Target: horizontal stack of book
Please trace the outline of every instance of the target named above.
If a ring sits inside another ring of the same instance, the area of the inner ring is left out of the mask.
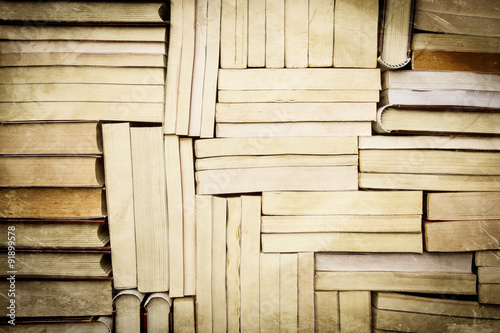
[[[0,124],[0,170],[2,177],[0,188],[0,223],[4,237],[1,243],[2,293],[2,306],[8,310],[7,320],[9,325],[18,324],[22,327],[36,329],[95,329],[100,332],[110,330],[106,325],[94,322],[97,317],[112,316],[112,287],[109,236],[107,228],[103,186],[100,141],[96,123],[40,123],[36,124]],[[39,320],[40,317],[51,317],[45,320]]]
[[[491,250],[489,251],[480,251],[475,253],[475,265],[477,266],[478,286],[478,292],[479,302],[487,304],[500,304],[500,281],[499,277],[500,265],[500,251],[496,250]]]

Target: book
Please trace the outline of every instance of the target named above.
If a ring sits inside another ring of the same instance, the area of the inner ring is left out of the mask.
[[[226,259],[226,293],[227,315],[227,332],[239,332],[240,324],[241,299],[240,284],[241,247],[240,245],[241,237],[241,222],[242,218],[241,203],[241,197],[232,197],[227,199],[227,216],[226,239],[227,248]]]
[[[247,66],[248,22],[248,8],[247,1],[232,0],[223,2],[221,6],[221,27],[220,42],[221,46],[220,55],[220,63],[221,68],[246,68]]]
[[[303,233],[312,232],[316,233],[325,232],[352,232],[375,233],[421,233],[421,215],[327,215],[321,216],[317,215],[287,216],[279,216],[262,216],[262,233]]]
[[[500,219],[500,193],[494,192],[454,192],[450,193],[428,193],[426,199],[426,211],[427,219],[432,221],[441,220],[471,220],[494,219]]]
[[[108,217],[108,223],[110,231],[110,236],[113,247],[112,255],[113,265],[114,289],[122,289],[137,288],[137,268],[135,234],[135,226],[133,189],[131,139],[129,122],[119,124],[102,124],[103,148],[105,168]]]
[[[477,251],[475,254],[475,265],[478,266],[500,266],[500,251],[496,250],[491,250],[487,251]]]
[[[191,104],[188,135],[191,136],[200,136],[202,111],[205,68],[206,51],[207,45],[207,14],[208,0],[199,0],[195,2],[195,42],[194,51],[193,74],[191,92]]]
[[[500,191],[500,178],[496,176],[470,175],[426,174],[409,174],[387,173],[359,173],[359,187],[363,189],[387,189],[410,190],[445,191]]]
[[[89,26],[80,25],[78,26],[66,25],[36,25],[32,24],[28,25],[13,25],[3,24],[0,33],[0,39],[5,40],[26,40],[30,41],[39,40],[69,40],[110,41],[165,42],[166,27],[162,26]]]
[[[297,283],[298,289],[297,294],[298,304],[297,308],[298,318],[298,331],[314,331],[315,319],[314,305],[315,277],[314,256],[314,252],[302,252],[297,254],[298,263],[297,266]]]
[[[500,157],[497,153],[434,150],[370,150],[366,149],[359,152],[359,168],[361,173],[391,173],[414,174],[435,174],[456,175],[494,176],[499,174]]]
[[[285,60],[285,50],[284,46],[285,42],[285,0],[266,0],[265,7],[265,22],[266,26],[265,33],[265,65],[266,69],[273,68],[283,68]]]
[[[498,32],[494,27],[498,26],[500,18],[495,7],[495,1],[483,1],[478,4],[477,2],[468,0],[463,2],[458,3],[451,1],[442,1],[438,3],[428,0],[416,2],[414,27],[420,30],[458,34],[486,36],[500,36]]]
[[[218,90],[218,101],[222,103],[272,103],[285,102],[312,103],[316,102],[320,103],[347,102],[379,102],[379,92],[376,90],[307,90],[303,89],[293,90],[271,90],[254,90],[244,91]]]
[[[108,54],[134,54],[165,55],[165,42],[147,42],[125,41],[116,42],[84,40],[23,40],[19,41],[13,40],[7,40],[5,41],[0,41],[0,46],[2,47],[1,56],[12,54],[19,56],[23,54],[45,54],[62,53],[85,54],[103,55]]]
[[[100,127],[96,122],[74,122],[72,123],[40,123],[32,124],[24,123],[0,124],[0,153],[6,155],[11,154],[42,155],[48,154],[52,155],[85,154],[98,155],[102,153],[102,143]]]
[[[78,83],[101,84],[144,84],[146,76],[149,84],[162,84],[163,80],[163,69],[159,68],[143,68],[97,67],[43,66],[35,67],[6,67],[0,68],[0,84],[35,84]]]
[[[61,318],[50,318],[44,319],[40,318],[32,319],[16,318],[15,325],[10,324],[7,322],[0,323],[0,332],[28,333],[41,331],[49,333],[54,333],[66,331],[77,333],[110,333],[113,329],[113,320],[111,316],[101,316],[99,317],[91,317],[69,318],[59,317]]]
[[[486,135],[495,135],[500,134],[498,128],[500,124],[500,114],[496,110],[463,108],[441,108],[395,107],[388,105],[379,109],[377,116],[377,121],[373,127],[377,133],[430,133],[428,132]]]
[[[454,135],[428,136],[423,135],[401,136],[387,136],[377,135],[379,136],[359,137],[359,146],[360,150],[367,149],[425,149],[448,150],[458,150],[495,151],[500,150],[500,139],[493,137],[479,137]]]
[[[442,294],[450,293],[455,294],[476,295],[476,275],[472,273],[463,274],[459,273],[438,273],[416,272],[345,272],[329,271],[327,272],[317,272],[315,289],[320,291],[327,290],[357,290],[364,291],[368,290],[375,291],[394,291],[424,293]]]
[[[376,103],[217,103],[216,108],[216,123],[271,123],[294,122],[320,122],[343,121],[374,121],[376,114]]]
[[[308,67],[309,49],[309,2],[304,0],[286,0],[285,3],[285,55],[285,68],[304,68]],[[329,57],[333,57],[331,53]]]
[[[212,258],[211,263],[212,267],[211,271],[212,275],[211,279],[212,287],[212,327],[214,332],[225,332],[227,328],[226,271],[227,260],[226,259],[226,242],[227,202],[226,198],[212,196]]]
[[[369,291],[339,291],[338,295],[339,303],[340,330],[344,332],[371,332],[371,324],[372,320],[371,307],[371,296]]]
[[[146,326],[150,330],[157,332],[169,332],[171,325],[171,315],[172,299],[168,295],[168,293],[153,293],[148,296],[144,303],[144,309],[147,313],[146,320]]]
[[[307,52],[308,67],[333,67],[334,41],[334,28],[335,2],[331,0],[325,1],[313,1],[315,0],[309,2],[309,9],[304,11],[309,14],[309,23],[303,24],[307,28],[308,38]]]
[[[134,205],[135,232],[138,290],[142,292],[161,292],[169,289],[169,237],[167,215],[167,201],[165,175],[165,159],[163,141],[163,132],[161,127],[134,127],[130,129],[132,160],[132,170]]]
[[[184,265],[184,295],[195,295],[195,278],[196,264],[196,254],[195,213],[195,188],[194,165],[193,140],[190,138],[180,138],[179,141],[181,175],[182,197],[183,219],[183,242],[184,246],[183,251]]]
[[[175,332],[182,333],[195,333],[195,302],[193,297],[185,297],[183,298],[177,298],[173,300],[173,328]]]
[[[4,176],[0,181],[0,187],[15,187],[19,186],[28,187],[102,187],[104,183],[104,172],[102,159],[96,156],[49,156],[51,157],[40,156],[4,155],[0,160],[0,173]]]
[[[348,215],[405,215],[409,214],[422,215],[422,192],[414,191],[354,191],[332,192],[316,192],[264,192],[262,198],[262,211],[263,215],[329,215],[333,214]]]
[[[265,13],[266,5],[266,0],[254,0],[248,2],[248,33],[247,52],[248,54],[247,67],[265,67],[266,55],[265,56],[266,38],[266,17]]]
[[[15,317],[60,317],[101,316],[111,316],[113,311],[112,300],[112,280],[108,278],[103,279],[81,280],[26,280],[16,279],[15,284],[15,303],[10,302],[11,298],[8,294],[10,280],[5,280],[0,282],[2,293],[2,297],[0,303],[4,308],[8,308],[11,304],[15,304]]]
[[[114,296],[113,300],[115,312],[114,316],[115,330],[122,332],[135,332],[140,331],[143,326],[143,310],[141,305],[145,296],[145,295],[134,289],[130,289],[128,290],[123,290],[119,292]]]
[[[298,320],[298,273],[298,254],[293,253],[289,254],[279,254],[280,265],[279,272],[280,282],[279,289],[279,307],[280,329],[285,330],[293,331],[297,328]]]
[[[500,38],[496,37],[465,35],[452,34],[430,33],[419,32],[412,35],[412,51],[444,51],[461,52],[484,53],[500,53]]]
[[[297,139],[284,137],[282,138],[220,138],[208,140],[195,140],[195,155],[197,159],[208,157],[242,155],[248,155],[252,156],[261,155],[301,154],[306,155],[334,155],[357,154],[357,141],[355,137],[306,137]]]
[[[82,249],[95,250],[106,246],[110,240],[106,219],[102,218],[84,219],[80,218],[76,219],[69,217],[66,219],[55,218],[33,219],[17,218],[13,219],[5,218],[0,219],[0,230],[6,235],[8,235],[9,227],[14,228],[16,237],[16,249],[45,249],[49,248],[56,249]],[[7,237],[0,245],[7,248]]]
[[[411,105],[434,106],[458,106],[482,108],[497,108],[500,101],[500,93],[496,91],[466,90],[421,90],[399,89],[382,90],[380,101],[381,105],[391,104],[396,105]]]
[[[5,53],[0,56],[0,66],[5,67],[12,67],[21,66],[25,67],[36,66],[90,66],[113,67],[150,67],[154,68],[161,67],[165,67],[165,56],[162,54],[145,54],[138,53],[116,54],[103,54],[81,53],[66,51],[68,52],[23,53]]]
[[[280,331],[280,253],[271,253],[267,254],[261,253],[260,256],[260,330],[272,332]]]
[[[479,284],[478,287],[478,291],[479,303],[492,304],[500,304],[500,284]]]
[[[90,84],[71,83],[67,84],[33,84],[5,85],[0,94],[0,102],[20,103],[25,102],[105,102],[128,103],[163,103],[164,86],[160,84],[152,85],[144,85],[100,84]],[[142,91],[139,96],[136,91]]]
[[[291,233],[269,234],[262,234],[261,238],[262,248],[262,252],[305,252],[309,251],[316,252],[406,252],[421,253],[423,250],[422,239],[422,235],[418,233],[352,233],[342,232],[340,233]]]
[[[206,170],[196,171],[197,191],[198,194],[249,193],[253,192],[276,191],[324,191],[357,190],[357,166],[344,166],[290,167],[286,166],[284,167],[265,167],[259,168],[237,169]]]
[[[11,218],[61,218],[88,217],[92,218],[103,217],[106,215],[104,192],[102,188],[75,188],[63,187],[59,188],[39,187],[32,188],[0,188],[0,217]]]
[[[205,138],[212,138],[214,135],[216,98],[218,82],[218,71],[220,55],[220,30],[221,8],[221,2],[217,0],[208,0],[207,15],[207,41],[205,65],[205,73],[203,87],[203,100],[201,116],[201,120],[200,137]]]
[[[455,91],[465,90],[466,91],[497,92],[500,85],[500,77],[494,74],[476,73],[471,73],[460,71],[423,71],[404,70],[400,71],[387,71],[382,74],[382,90],[394,90],[398,89],[405,90],[429,90],[433,91],[444,90],[448,93],[452,93]],[[409,105],[415,103],[392,103],[395,104],[405,104]]]
[[[41,278],[45,277],[56,278],[62,278],[66,277],[76,278],[109,277],[111,272],[111,262],[109,253],[85,251],[51,250],[21,250],[17,249],[15,256],[15,268],[17,277]],[[7,252],[0,252],[0,257],[2,257],[2,262],[0,266],[3,272],[11,271],[8,265],[8,259]]]
[[[170,24],[166,74],[165,81],[165,98],[163,128],[165,134],[175,134],[176,132],[178,105],[181,64],[182,48],[182,35],[183,31],[182,26],[183,13],[182,6],[182,0],[178,0],[170,2],[170,12],[171,20]]]
[[[425,252],[420,254],[400,253],[370,253],[346,254],[320,253],[316,254],[316,271],[370,271],[379,272],[383,271],[402,272],[425,272],[458,273],[472,273],[472,253],[429,253]]]
[[[410,0],[385,0],[383,3],[382,13],[383,13],[380,24],[379,43],[379,55],[377,59],[382,66],[389,69],[397,69],[405,66],[411,61],[410,52],[411,37],[413,21],[413,13],[414,1]]]
[[[241,331],[254,331],[258,330],[260,319],[260,303],[259,299],[260,281],[260,222],[261,198],[257,196],[245,196],[241,196],[241,237],[240,268],[240,291],[241,295],[240,318],[240,323]]]
[[[349,69],[327,68],[306,68],[303,69],[219,69],[219,90],[242,91],[265,90],[330,90],[380,90],[380,69]]]
[[[478,283],[481,284],[496,284],[500,283],[500,277],[499,279],[500,273],[500,266],[493,266],[489,267],[478,267],[477,273],[478,277]]]
[[[335,7],[334,28],[333,67],[375,68],[377,64],[378,19],[379,13],[379,2],[374,0],[366,1],[354,1],[356,2],[341,0],[343,1],[336,1]]]
[[[467,251],[494,250],[500,248],[500,220],[471,220],[469,221],[446,221],[440,222],[424,221],[425,241],[427,251],[438,252],[458,252]]]
[[[184,229],[183,222],[183,195],[181,175],[180,148],[179,136],[167,135],[164,138],[164,149],[165,159],[167,211],[168,229],[169,239],[168,243],[169,249],[169,296],[174,297],[180,297],[184,296],[184,250],[183,233]]]
[[[216,126],[216,137],[291,137],[330,136],[366,136],[371,135],[371,122],[306,122],[284,123],[218,123]]]
[[[339,165],[357,165],[357,155],[332,155],[328,156],[322,155],[297,155],[288,154],[284,155],[258,156],[226,156],[205,158],[196,160],[196,170],[224,169],[241,168],[269,167],[292,166],[304,166]]]
[[[176,134],[181,135],[188,135],[190,118],[191,94],[194,59],[195,45],[195,1],[182,1],[182,40],[181,44],[182,50],[182,56],[180,60],[179,83],[178,97],[177,101]]]
[[[339,304],[338,291],[315,291],[315,327],[317,331],[325,332],[328,331],[337,333],[340,332]]]
[[[437,297],[433,295],[412,295],[397,293],[377,292],[372,295],[372,304],[375,309],[403,312],[429,314],[429,315],[444,316],[455,319],[458,317],[484,319],[500,319],[500,310],[498,307],[480,304],[476,301],[470,301]]]
[[[10,22],[26,21],[59,22],[67,22],[120,23],[164,24],[162,19],[159,14],[159,11],[162,6],[161,2],[153,1],[144,3],[110,2],[95,4],[89,4],[83,1],[69,2],[62,5],[57,2],[49,2],[44,4],[34,1],[21,1],[23,2],[2,0],[1,2],[3,9],[1,19]]]
[[[498,61],[500,55],[496,53],[458,52],[448,51],[438,51],[414,50],[411,57],[413,70],[430,70],[453,71],[460,71],[486,73],[500,73],[500,68]]]
[[[212,227],[213,223],[212,218],[212,197],[208,195],[197,195],[196,199],[196,288],[195,310],[196,316],[196,331],[212,332],[213,323],[212,296],[212,234],[213,236]],[[174,318],[174,330],[176,324]]]

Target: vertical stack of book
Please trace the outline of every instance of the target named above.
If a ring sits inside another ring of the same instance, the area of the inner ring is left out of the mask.
[[[1,289],[2,295],[2,306],[7,309],[13,324],[35,325],[35,329],[49,328],[58,329],[70,329],[82,326],[99,331],[106,327],[101,324],[92,324],[88,317],[110,316],[112,312],[112,288],[109,237],[107,229],[103,184],[102,154],[100,148],[100,137],[97,123],[40,123],[36,124],[0,124],[0,172],[2,176],[0,192],[0,221],[3,235],[0,267],[4,278]],[[38,317],[50,317],[49,322],[34,323]],[[78,317],[75,323],[69,317]]]

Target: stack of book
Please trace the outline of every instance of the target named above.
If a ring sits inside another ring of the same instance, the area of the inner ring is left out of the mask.
[[[415,69],[468,71],[490,73],[499,73],[500,69],[498,60],[500,55],[499,42],[500,33],[498,29],[500,22],[500,15],[494,1],[475,1],[469,0],[458,3],[448,0],[437,2],[426,0],[416,1],[415,22],[415,28],[421,30],[412,37],[412,68]]]
[[[220,138],[199,140],[195,141],[197,194],[224,194],[290,190],[301,191],[356,190],[358,177],[357,166],[357,137],[289,137],[284,138]]]
[[[500,304],[500,281],[499,277],[500,267],[500,251],[496,250],[491,250],[489,251],[480,251],[475,253],[475,265],[477,266],[478,286],[478,295],[480,303],[495,304]]]
[[[376,332],[457,332],[455,331],[492,332],[497,330],[500,324],[500,307],[484,305],[471,300],[459,300],[442,295],[438,297],[434,295],[418,296],[395,293],[377,292],[372,296],[373,327]]]
[[[500,158],[497,152],[498,138],[453,137],[399,136],[374,136],[372,137],[360,137],[359,186],[364,189],[395,189],[441,191],[500,191],[499,167],[500,163]]]
[[[446,192],[444,193],[427,193],[426,208],[426,218],[424,222],[426,245],[427,251],[452,252],[489,250],[500,249],[500,224],[499,215],[500,192]]]
[[[264,192],[262,199],[262,252],[269,252],[387,252],[422,252],[421,216],[422,212],[422,192],[418,191],[350,191],[316,192]]]
[[[223,69],[219,70],[218,103],[216,107],[216,137],[225,137],[334,136],[371,135],[371,123],[374,119],[374,108],[379,99],[380,81],[380,71],[376,69],[343,69],[333,68],[327,69]]]
[[[425,71],[403,70],[384,73],[382,77],[382,96],[375,129],[379,133],[398,132],[431,132],[473,134],[486,135],[499,134],[500,116],[499,110],[500,102],[500,76],[496,74],[472,73],[456,71]]]
[[[89,317],[110,316],[112,312],[112,286],[107,227],[103,185],[102,155],[97,123],[40,123],[36,124],[0,124],[0,170],[2,177],[0,192],[0,222],[4,238],[1,244],[2,292],[2,306],[9,309],[10,319],[15,324],[18,320],[39,329],[45,327],[64,328],[79,327],[83,325],[82,320],[71,321],[70,317]],[[34,323],[25,318],[52,317],[51,322]],[[103,330],[101,324],[94,324],[87,318],[89,330],[96,325],[96,331]]]

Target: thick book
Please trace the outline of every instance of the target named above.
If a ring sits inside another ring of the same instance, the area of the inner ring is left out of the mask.
[[[426,250],[431,252],[459,252],[468,251],[495,250],[500,248],[500,220],[471,220],[467,221],[446,221],[440,222],[424,221],[424,226]]]
[[[496,37],[451,34],[431,33],[415,33],[412,37],[412,51],[443,51],[460,52],[483,53],[489,53],[496,54],[500,53],[500,38]]]
[[[15,313],[16,317],[57,317],[62,316],[66,317],[89,316],[111,316],[113,312],[112,289],[112,280],[109,278],[102,279],[82,280],[24,280],[16,279],[15,284]],[[8,295],[10,282],[8,279],[0,282],[2,293],[0,304],[7,309],[12,303],[12,297]]]
[[[12,155],[4,155],[0,160],[0,173],[3,177],[0,180],[0,187],[88,187],[102,187],[104,184],[104,171],[102,158],[98,156],[34,156]]]
[[[106,198],[108,213],[108,222],[111,241],[113,245],[112,257],[113,263],[114,289],[137,288],[137,270],[135,235],[135,222],[133,206],[133,189],[130,129],[129,123],[122,123],[120,124],[103,124],[102,127],[104,162],[105,162],[106,190],[107,194]]]
[[[142,303],[145,295],[134,289],[130,289],[126,290],[123,290],[117,293],[113,298],[114,316],[115,330],[121,332],[139,332],[144,325],[143,322],[143,310]]]
[[[475,253],[475,265],[478,266],[500,266],[500,250],[490,250],[488,251],[479,251]]]
[[[93,251],[87,250],[76,250],[72,251],[66,250],[20,250],[18,249],[15,254],[15,266],[16,276],[21,277],[39,278],[48,277],[52,278],[77,277],[81,278],[102,277],[106,277],[110,275],[111,271],[111,262],[109,253],[97,252],[98,248]],[[3,272],[12,271],[8,263],[8,252],[0,252],[0,256],[2,259],[0,266]],[[3,273],[2,275],[10,276],[7,274]]]
[[[364,253],[354,254],[320,253],[316,254],[316,271],[342,271],[346,272],[351,271],[366,271],[381,272],[385,271],[400,272],[425,272],[458,273],[472,273],[472,267],[473,257],[472,253],[429,253],[425,252],[420,254],[398,253]]]
[[[460,52],[448,51],[413,50],[412,57],[411,56],[413,70],[430,70],[453,71],[461,71],[485,73],[500,73],[500,66],[498,62],[500,55],[496,53]]]
[[[4,154],[47,155],[69,155],[74,154],[78,155],[87,154],[98,155],[102,153],[102,143],[100,125],[96,122],[56,122],[54,123],[24,123],[0,124],[0,154]]]
[[[343,332],[358,332],[371,333],[372,312],[371,309],[371,295],[370,291],[339,291],[338,297],[339,299],[339,308],[340,330]]]
[[[146,319],[146,326],[150,331],[157,332],[169,332],[171,325],[171,314],[172,300],[167,293],[154,293],[150,294],[144,302],[144,309],[147,314]]]
[[[373,124],[374,130],[379,133],[440,133],[444,133],[476,135],[496,135],[500,134],[500,113],[498,109],[478,109],[466,107],[430,107],[401,106],[385,105],[378,110],[376,123]]]
[[[385,0],[381,9],[382,15],[380,24],[379,41],[379,53],[378,60],[379,64],[388,69],[397,69],[405,66],[411,61],[410,52],[411,37],[413,22],[413,14],[414,0]]]
[[[475,220],[500,219],[500,192],[452,192],[450,193],[428,193],[426,199],[426,218],[431,221],[450,220]]]
[[[138,2],[134,3],[126,2],[109,2],[93,4],[83,1],[67,2],[61,3],[57,1],[50,1],[43,3],[35,1],[10,1],[2,0],[1,3],[3,10],[0,20],[13,22],[26,21],[59,22],[100,23],[128,23],[157,24],[164,24],[163,20],[160,16],[159,11],[162,7],[162,3],[158,1]]]
[[[186,297],[182,298],[177,298],[173,300],[173,326],[175,327],[175,331],[181,333],[195,333],[195,302],[193,297]]]
[[[333,67],[370,68],[375,68],[377,65],[377,53],[379,6],[379,2],[375,0],[355,0],[357,1],[338,0],[335,4],[334,31],[333,62]]]
[[[349,272],[327,271],[316,272],[316,290],[360,290],[405,292],[443,294],[451,293],[454,294],[475,295],[477,293],[476,288],[476,275],[472,273],[440,273],[418,272]]]
[[[80,317],[70,318],[66,317],[44,318],[16,318],[13,325],[7,321],[7,322],[0,322],[0,332],[27,333],[39,332],[54,333],[64,332],[85,333],[111,333],[113,330],[113,318],[110,316],[104,316],[96,317],[92,316],[90,317]]]
[[[132,171],[134,206],[135,232],[138,288],[139,292],[161,292],[169,289],[169,238],[167,214],[167,205],[165,159],[163,140],[163,132],[161,126],[153,127],[134,127],[130,128],[131,135]]]
[[[105,198],[103,189],[98,187],[94,188],[54,187],[37,187],[29,188],[26,187],[22,188],[0,188],[0,217],[13,218],[72,218],[76,217],[85,218],[92,218],[103,217],[107,214],[106,211]]]
[[[359,137],[359,146],[360,150],[367,149],[423,149],[446,150],[464,150],[487,151],[496,151],[500,150],[500,138],[492,137],[482,137],[450,135],[433,136],[427,135],[397,136],[394,135],[388,136],[377,135],[379,136]]]
[[[45,249],[86,249],[93,250],[101,248],[107,245],[109,241],[109,236],[107,224],[105,219],[66,219],[0,219],[0,227],[3,234],[8,235],[9,231],[14,232],[16,237],[16,249],[32,249],[36,248]],[[0,245],[7,248],[7,238]]]

